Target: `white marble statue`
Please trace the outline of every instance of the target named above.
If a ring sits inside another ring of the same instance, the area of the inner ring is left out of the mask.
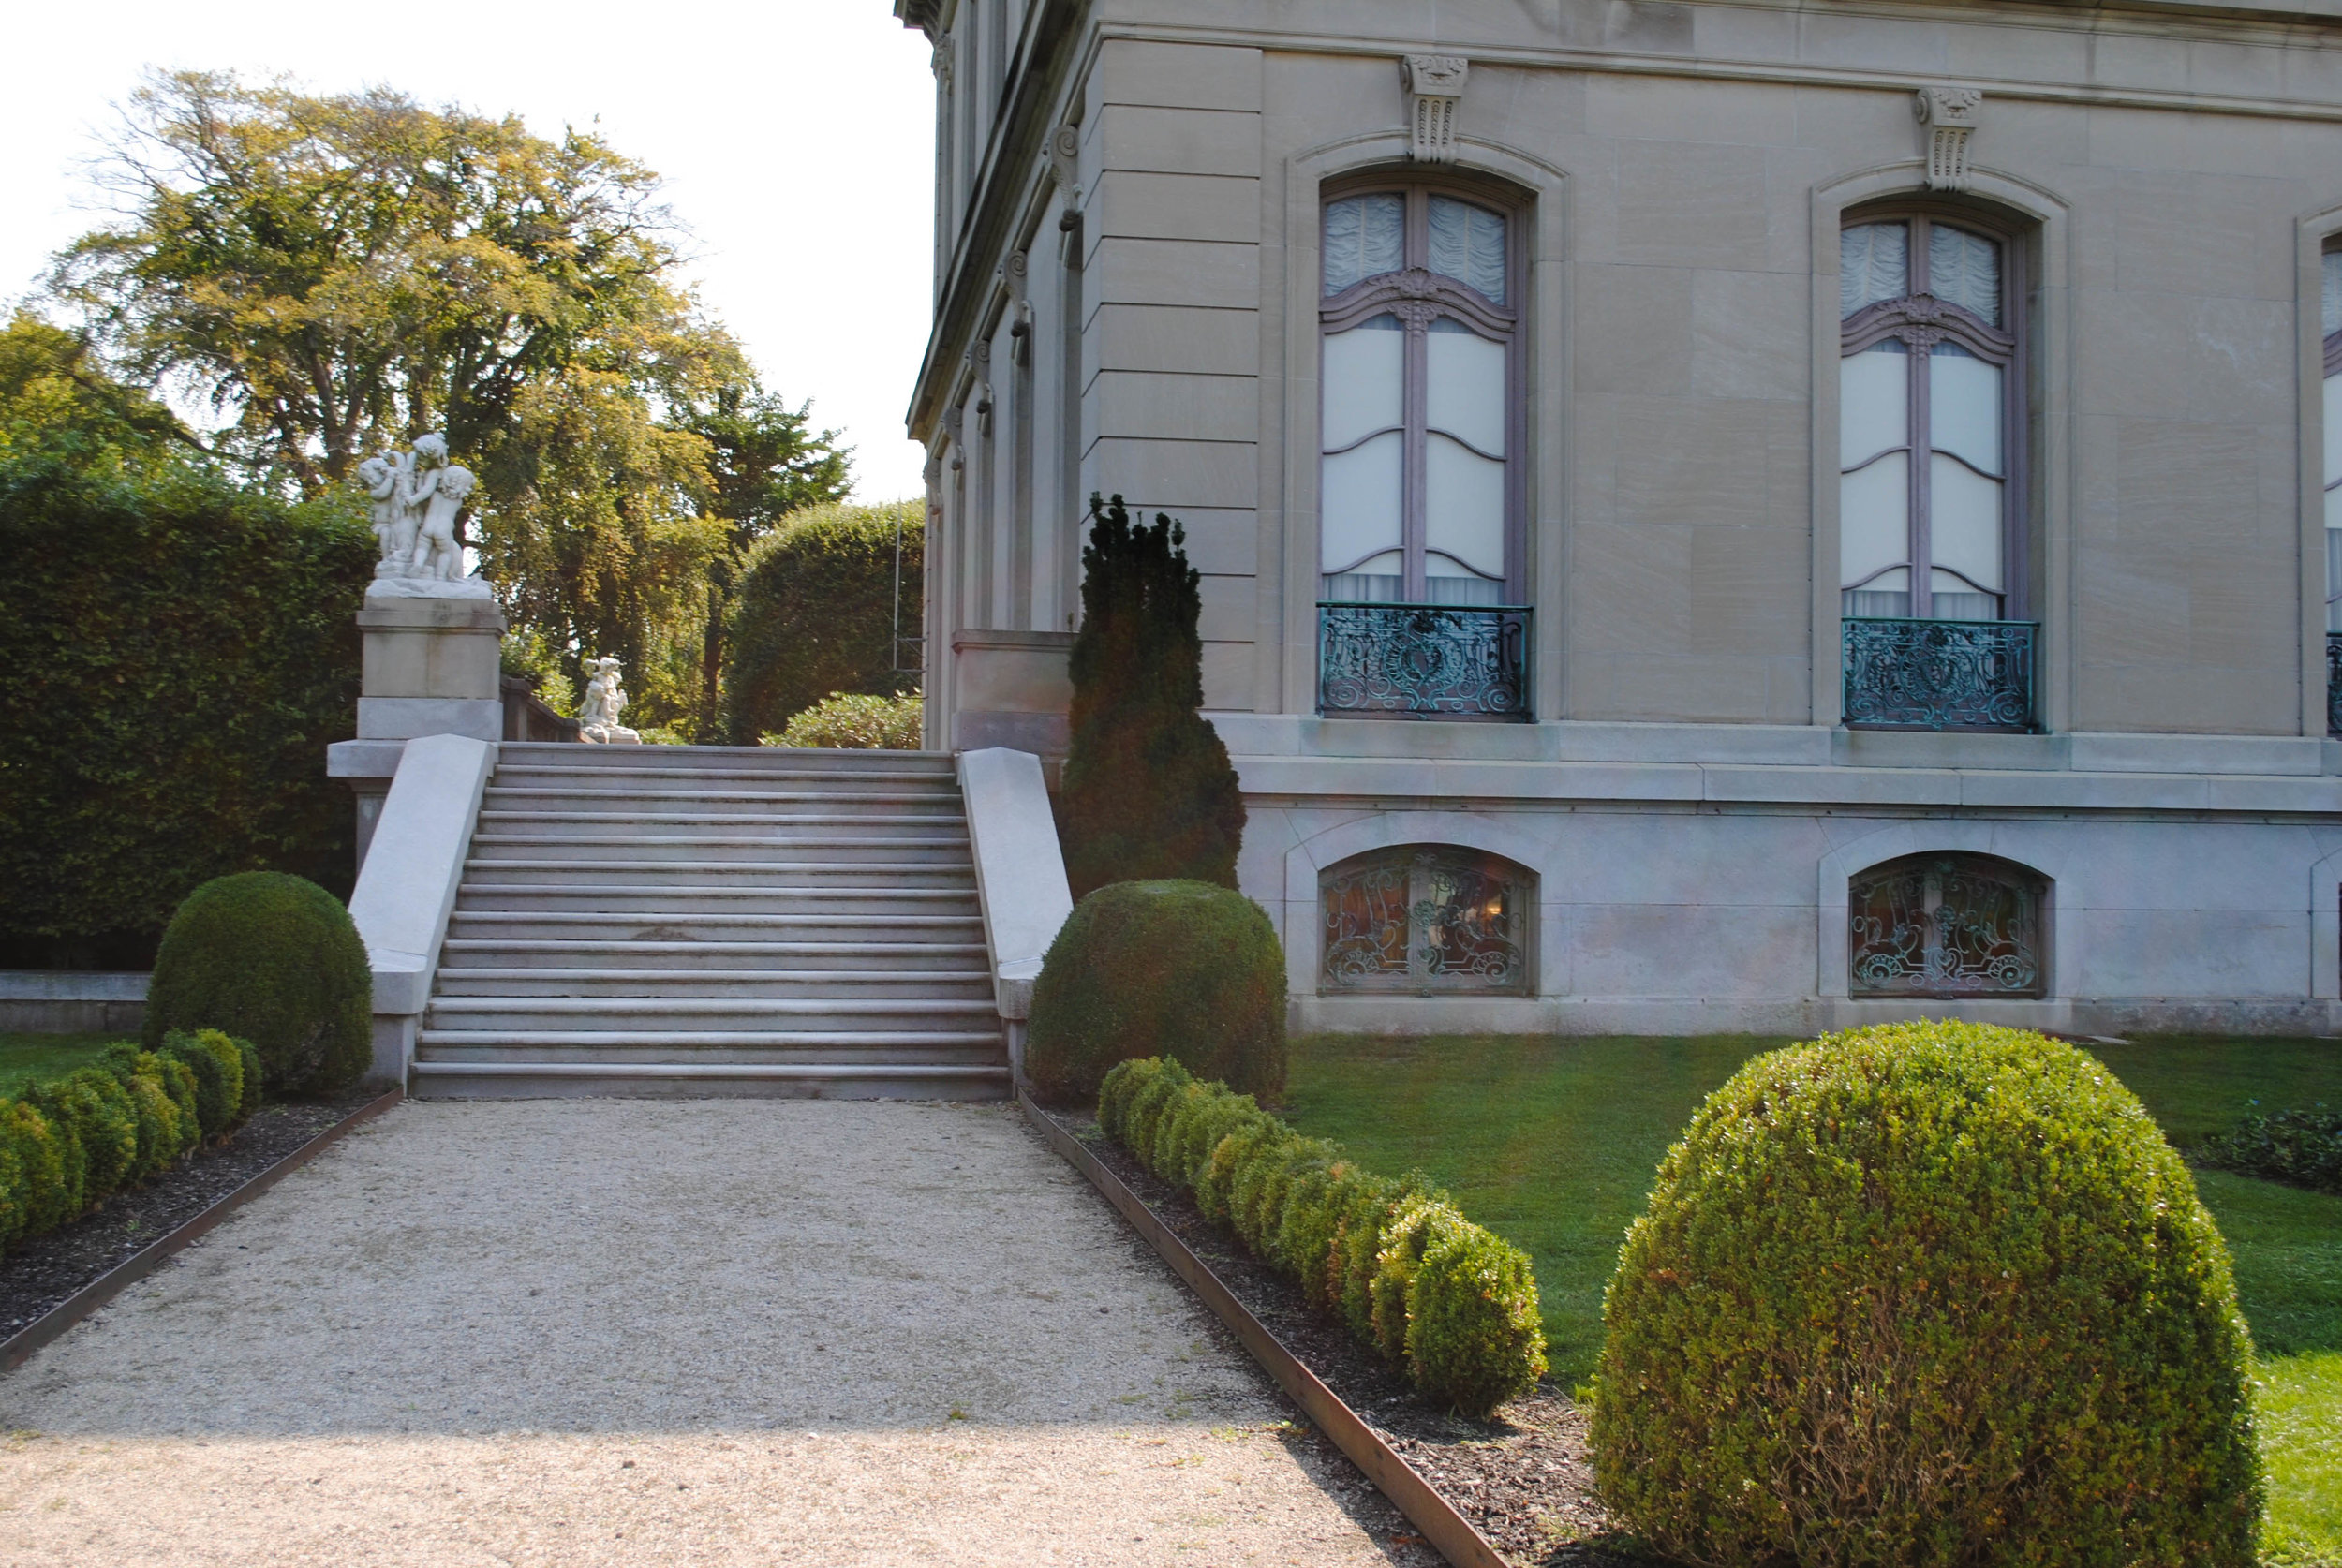
[[[604,744],[641,744],[640,732],[623,727],[618,720],[628,699],[621,684],[618,659],[606,656],[591,662],[592,673],[580,709],[581,740]]]
[[[477,481],[471,470],[451,461],[445,434],[432,432],[418,438],[411,452],[378,454],[360,463],[358,472],[369,496],[374,528],[381,544],[371,597],[490,598],[487,584],[464,572],[462,550],[455,537],[456,521]]]

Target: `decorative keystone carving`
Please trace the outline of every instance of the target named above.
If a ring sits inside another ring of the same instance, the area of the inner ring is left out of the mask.
[[[1914,101],[1915,117],[1927,131],[1925,184],[1933,190],[1965,191],[1969,185],[1968,141],[1979,122],[1982,93],[1975,88],[1930,87],[1918,90]]]
[[[1401,63],[1402,78],[1407,93],[1410,131],[1410,157],[1420,161],[1452,163],[1457,158],[1455,113],[1466,83],[1470,63],[1464,57],[1420,54],[1404,56]]]

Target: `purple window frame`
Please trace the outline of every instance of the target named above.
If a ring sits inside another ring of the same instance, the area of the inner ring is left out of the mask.
[[[1842,216],[1841,230],[1879,223],[1906,225],[1910,291],[1901,299],[1872,303],[1841,320],[1841,361],[1890,338],[1903,340],[1908,351],[1905,443],[1861,458],[1861,466],[1897,449],[1908,453],[1906,506],[1912,618],[1930,618],[1934,590],[1930,529],[1932,464],[1920,459],[1931,453],[1929,356],[1934,344],[1948,340],[2002,369],[2002,619],[2030,619],[2027,419],[2030,353],[2026,317],[2025,255],[2016,231],[1970,213],[1907,204],[1850,211]],[[2002,327],[1994,327],[1963,307],[1928,293],[1926,228],[1937,222],[1992,241],[1999,248]],[[1891,567],[1860,583],[1840,582],[1840,595],[1861,588]]]
[[[1505,419],[1505,573],[1501,603],[1526,605],[1524,444],[1526,437],[1522,296],[1525,215],[1521,203],[1460,182],[1379,179],[1327,185],[1320,197],[1321,244],[1326,212],[1337,201],[1370,194],[1400,195],[1406,203],[1401,270],[1365,278],[1334,295],[1324,296],[1321,249],[1320,340],[1386,313],[1398,316],[1404,333],[1401,543],[1405,599],[1412,603],[1428,600],[1428,414],[1427,336],[1433,319],[1447,318],[1505,347],[1506,355]],[[1462,282],[1430,269],[1429,213],[1432,196],[1446,197],[1498,214],[1505,219],[1505,305],[1499,305]],[[1320,462],[1338,453],[1325,450],[1321,422]],[[1320,556],[1318,580],[1332,574]]]

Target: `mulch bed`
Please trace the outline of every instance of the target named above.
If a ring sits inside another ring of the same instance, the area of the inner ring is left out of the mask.
[[[267,1103],[224,1145],[197,1151],[139,1189],[115,1193],[90,1214],[55,1231],[20,1244],[0,1260],[0,1340],[6,1340],[114,1267],[196,1216],[377,1097],[379,1090],[360,1089],[334,1099]]]
[[[1304,1299],[1297,1286],[1245,1252],[1235,1236],[1206,1220],[1188,1196],[1142,1167],[1127,1150],[1104,1137],[1093,1120],[1056,1115],[1055,1119],[1138,1196],[1278,1339],[1457,1509],[1511,1562],[1541,1568],[1654,1568],[1655,1560],[1635,1554],[1615,1535],[1594,1493],[1585,1413],[1561,1389],[1548,1381],[1484,1423],[1453,1416],[1426,1403],[1401,1374]]]

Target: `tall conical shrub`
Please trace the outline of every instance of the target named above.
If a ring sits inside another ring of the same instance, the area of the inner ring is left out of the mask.
[[[1246,818],[1238,785],[1224,745],[1202,716],[1199,575],[1185,557],[1183,528],[1163,513],[1152,525],[1133,522],[1119,494],[1105,503],[1093,494],[1091,536],[1083,552],[1083,623],[1071,652],[1071,742],[1060,797],[1069,877],[1075,898],[1117,880],[1186,879],[1235,888],[1235,863]]]

